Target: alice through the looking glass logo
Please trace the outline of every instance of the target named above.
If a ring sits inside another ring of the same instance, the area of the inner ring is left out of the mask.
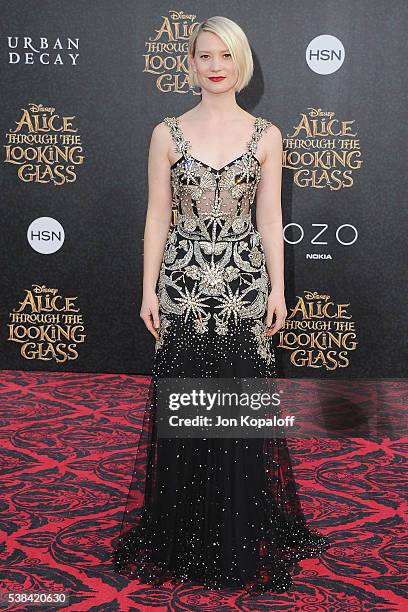
[[[31,289],[26,290],[24,297],[9,315],[8,332],[7,340],[17,343],[20,347],[20,354],[24,359],[42,361],[54,361],[59,364],[79,358],[78,345],[84,343],[86,337],[83,316],[77,305],[78,296],[62,296],[58,289],[33,284]]]
[[[170,10],[167,15],[162,16],[162,20],[158,27],[145,43],[144,64],[143,72],[155,76],[157,89],[162,92],[192,93],[188,80],[187,57],[189,36],[199,22],[196,15],[188,14],[183,11]]]

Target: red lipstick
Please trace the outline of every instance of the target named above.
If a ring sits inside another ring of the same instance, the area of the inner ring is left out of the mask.
[[[219,77],[209,77],[209,79],[215,82],[221,81],[225,79],[225,77],[221,76],[217,76]]]

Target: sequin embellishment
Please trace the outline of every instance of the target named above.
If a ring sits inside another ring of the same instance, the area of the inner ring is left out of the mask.
[[[158,292],[163,322],[159,330],[160,339],[156,344],[156,351],[164,345],[164,336],[171,324],[170,315],[182,316],[185,321],[192,319],[191,333],[204,334],[209,331],[209,320],[213,319],[215,332],[220,335],[227,335],[232,323],[236,325],[239,319],[247,319],[252,322],[251,331],[256,340],[258,352],[269,365],[274,361],[274,354],[262,333],[266,331],[264,321],[270,284],[260,235],[252,225],[251,212],[261,174],[260,163],[255,156],[257,145],[262,134],[272,123],[260,117],[255,118],[254,130],[244,153],[218,170],[189,155],[190,142],[185,139],[177,117],[166,117],[164,121],[170,129],[177,150],[183,155],[171,168],[172,205],[177,214],[175,227],[170,228],[159,276]]]

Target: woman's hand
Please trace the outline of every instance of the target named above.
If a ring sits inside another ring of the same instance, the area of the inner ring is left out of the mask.
[[[143,320],[147,328],[157,341],[159,339],[159,335],[157,331],[156,331],[159,326],[160,322],[159,313],[159,304],[157,296],[155,291],[143,292],[143,298],[141,307],[140,316]]]
[[[267,309],[266,325],[268,329],[266,333],[267,336],[271,336],[284,326],[285,321],[287,314],[287,310],[285,300],[284,291],[274,291],[273,288],[268,298]],[[272,320],[275,313],[276,319],[272,326]]]

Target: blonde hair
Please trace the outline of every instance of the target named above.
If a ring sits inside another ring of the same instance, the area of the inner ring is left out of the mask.
[[[213,16],[198,24],[191,34],[189,39],[188,52],[188,77],[191,88],[199,87],[191,61],[195,57],[197,39],[200,33],[204,31],[215,33],[224,41],[230,52],[236,68],[237,74],[237,81],[235,85],[235,89],[238,93],[247,86],[253,75],[253,61],[252,54],[246,34],[238,24],[228,18],[221,16]]]

